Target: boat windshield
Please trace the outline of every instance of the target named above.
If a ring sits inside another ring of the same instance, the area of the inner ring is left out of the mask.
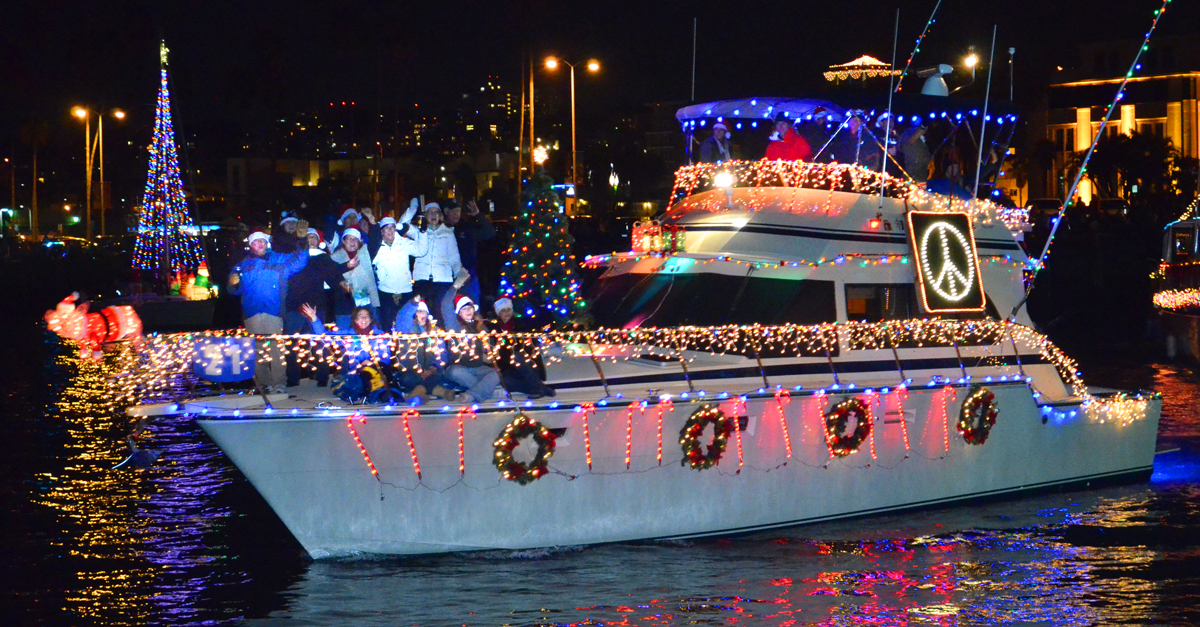
[[[601,327],[612,328],[740,325],[754,324],[775,325],[790,323],[805,325],[836,321],[835,283],[831,281],[790,280],[712,273],[664,273],[642,274],[627,273],[600,279],[594,287],[590,300],[597,324]]]

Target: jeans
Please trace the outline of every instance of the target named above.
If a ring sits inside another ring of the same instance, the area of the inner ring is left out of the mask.
[[[546,388],[536,370],[530,365],[517,366],[502,369],[504,387],[510,392],[518,392],[533,396],[546,396],[545,388]]]
[[[439,319],[439,327],[448,328],[446,323],[454,317],[453,300],[454,287],[452,282],[417,281],[414,285],[415,291],[420,294],[430,310],[432,316]],[[449,308],[445,307],[444,299],[449,301]]]
[[[269,387],[283,386],[286,378],[286,370],[281,343],[277,340],[257,340],[257,347],[259,358],[256,367],[256,377],[260,384]],[[248,333],[256,335],[275,335],[283,332],[283,318],[262,312],[244,320],[244,327]]]
[[[471,396],[474,402],[481,403],[487,401],[493,396],[495,389],[500,384],[500,379],[495,369],[489,366],[470,367],[456,364],[450,366],[446,371],[446,378],[460,386],[466,388],[466,393]]]
[[[423,378],[414,371],[408,371],[400,373],[398,377],[398,384],[401,389],[407,393],[414,389],[416,386],[421,385],[426,388],[427,393],[431,393],[434,388],[438,386],[443,386],[444,377],[443,374],[435,369],[433,374],[425,378]]]

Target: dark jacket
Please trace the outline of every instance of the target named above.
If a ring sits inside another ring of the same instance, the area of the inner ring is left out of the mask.
[[[714,135],[704,142],[703,142],[700,148],[700,162],[713,163],[736,158],[733,154],[733,145],[727,135],[723,143],[730,156],[726,157],[722,154],[720,144]]]
[[[419,339],[400,340],[400,352],[397,356],[398,366],[407,370],[418,368],[425,369],[434,368],[440,371],[445,368],[447,354],[444,342],[436,337],[427,337]],[[400,311],[396,319],[395,332],[405,334],[420,335],[426,331],[418,326],[414,318],[417,308],[416,304],[410,301]]]
[[[332,261],[327,253],[322,252],[317,255],[310,255],[307,265],[288,279],[288,289],[285,305],[286,311],[298,311],[301,305],[307,303],[321,310],[326,309],[326,284],[332,289],[340,290],[339,284],[343,279],[342,273],[346,271],[346,266]]]
[[[462,266],[476,276],[477,260],[477,242],[489,240],[496,235],[496,230],[488,218],[481,213],[476,216],[469,216],[464,213],[458,223],[453,227],[457,243]]]
[[[282,225],[278,225],[273,228],[271,239],[271,249],[281,254],[292,254],[299,250],[302,239],[295,233],[290,234],[285,231]]]
[[[301,251],[288,255],[278,253],[272,250],[261,257],[250,255],[235,265],[232,271],[240,276],[239,284],[229,286],[229,292],[234,295],[240,295],[244,320],[263,313],[279,317],[283,316],[284,294],[288,279],[307,265],[308,259],[308,251]]]

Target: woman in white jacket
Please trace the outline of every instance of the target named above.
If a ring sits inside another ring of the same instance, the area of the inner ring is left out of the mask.
[[[425,251],[424,255],[416,257],[412,275],[415,291],[421,295],[424,301],[430,304],[435,310],[444,309],[443,300],[468,278],[464,274],[454,230],[442,223],[443,216],[440,206],[436,203],[430,203],[425,206],[426,229],[418,233],[416,247],[418,251]]]

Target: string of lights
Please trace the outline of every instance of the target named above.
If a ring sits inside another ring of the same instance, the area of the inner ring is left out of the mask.
[[[691,211],[726,212],[731,211],[731,204],[725,194],[692,198],[694,194],[716,188],[739,189],[737,208],[756,211],[769,207],[778,207],[794,213],[820,213],[836,215],[846,210],[844,203],[834,202],[833,192],[845,192],[884,196],[906,201],[913,208],[929,211],[969,213],[978,223],[986,224],[999,221],[1016,234],[1027,224],[1028,209],[1002,207],[988,200],[969,200],[928,192],[920,184],[853,164],[825,163],[779,160],[731,160],[719,164],[699,163],[683,166],[677,171],[671,195],[673,202],[667,211],[668,217],[679,217]],[[804,189],[829,191],[826,201],[816,205],[800,200],[797,192]],[[781,202],[776,188],[792,188],[792,199]]]
[[[374,363],[415,361],[416,352],[432,337],[440,341],[431,343],[444,346],[444,357],[477,356],[480,343],[493,358],[502,346],[513,348],[514,359],[540,359],[552,365],[567,358],[586,356],[601,362],[614,363],[657,350],[677,356],[683,352],[746,355],[755,352],[798,357],[821,357],[837,351],[843,345],[849,350],[891,350],[896,347],[1020,346],[1023,353],[1037,354],[1055,367],[1065,384],[1095,420],[1128,422],[1143,417],[1149,401],[1144,397],[1124,395],[1097,397],[1089,393],[1075,362],[1041,334],[1028,327],[1008,321],[979,320],[908,319],[877,322],[826,323],[817,325],[741,326],[614,329],[536,333],[493,333],[471,334],[439,332],[419,335],[387,334],[368,336],[365,341],[347,336],[258,336],[261,342],[276,342],[299,362],[313,366],[322,360],[334,371],[352,373],[365,362],[349,366],[343,358],[349,350],[359,355],[362,346],[372,346]],[[155,335],[138,342],[120,342],[114,359],[113,392],[116,402],[135,403],[164,396],[164,391],[176,388],[180,377],[190,374],[200,358],[195,349],[198,339],[246,336],[243,330]],[[596,404],[588,403],[576,408],[585,414],[584,437],[590,463],[590,435],[585,415],[596,412]],[[258,351],[258,359],[267,359],[268,351]],[[835,378],[830,390],[839,389]]]

